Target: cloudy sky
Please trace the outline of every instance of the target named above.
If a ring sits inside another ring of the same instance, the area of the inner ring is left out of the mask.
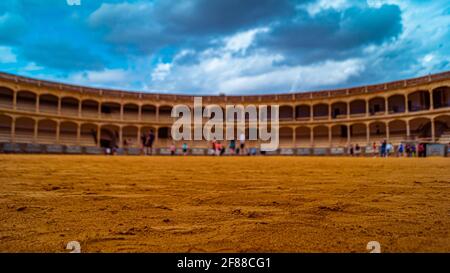
[[[241,94],[297,92],[360,85],[394,80],[450,70],[450,1],[446,0],[248,0],[80,0],[81,6],[68,5],[72,0],[0,0],[0,71],[38,78],[91,86],[152,92],[202,94]]]

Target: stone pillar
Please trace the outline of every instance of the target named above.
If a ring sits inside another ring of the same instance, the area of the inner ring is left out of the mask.
[[[329,145],[327,146],[332,147],[332,126],[329,126],[328,129],[328,139]]]
[[[389,104],[388,99],[389,98],[385,97],[385,115],[388,115],[389,113]]]
[[[368,100],[366,100],[366,116],[367,118],[370,114],[370,101]]]
[[[16,122],[16,118],[14,118],[16,117],[12,118],[11,129],[11,142],[14,143],[15,143],[15,132]]]
[[[138,128],[137,133],[136,146],[139,148],[141,144],[141,127],[139,126],[138,126],[137,130]]]
[[[40,98],[38,94],[36,96],[36,106],[35,104],[36,110],[35,109],[36,113],[39,113],[40,111],[40,104],[39,106],[40,102]]]
[[[434,110],[434,104],[433,91],[431,91],[433,90],[429,91],[430,97],[430,108],[428,109],[433,110]]]
[[[332,113],[331,115],[332,109],[332,104],[329,104],[328,107],[328,120],[331,120],[332,118]]]
[[[405,97],[405,113],[409,113],[408,100],[408,94],[406,94]]]
[[[431,141],[433,142],[437,141],[435,139],[435,122],[434,118],[432,119],[431,120]]]
[[[141,121],[142,121],[142,105],[138,105],[138,120]],[[140,126],[139,129],[140,131]]]
[[[97,147],[101,147],[100,139],[101,137],[101,125],[98,125],[97,134]]]
[[[39,121],[37,120],[35,120],[34,127],[33,142],[34,143],[38,142],[37,141],[38,133],[38,125]]]
[[[409,120],[407,120],[406,123],[406,131],[407,137],[409,140],[410,136],[410,127]]]
[[[159,122],[159,106],[156,106],[156,121]]]
[[[14,91],[13,94],[13,110],[16,110],[17,108],[17,91]]]
[[[120,120],[123,120],[124,114],[124,106],[121,102],[120,107]]]
[[[313,109],[314,111],[314,106],[312,105],[310,105],[310,120],[311,122],[314,118],[314,112]]]
[[[56,143],[59,144],[60,142],[60,124],[59,120],[56,124]]]
[[[386,126],[386,141],[389,142],[390,136],[389,122],[387,122],[385,126]]]
[[[351,111],[350,106],[350,102],[346,102],[347,107],[347,111],[346,116],[348,120],[350,117],[350,109]]]
[[[81,124],[77,123],[77,137],[76,141],[77,145],[80,145],[81,131]]]
[[[293,131],[292,142],[293,147],[296,147],[296,128],[294,127],[292,127]]]
[[[314,147],[314,127],[311,127],[310,130],[310,147]]]
[[[99,102],[98,105],[98,114],[97,118],[101,119],[102,118],[101,113],[101,102]]]
[[[59,96],[58,98],[58,106],[56,107],[58,107],[57,111],[58,115],[61,115],[61,107],[62,101],[60,100],[62,100]]]
[[[122,126],[119,126],[119,143],[118,147],[121,148],[123,148],[123,130]]]
[[[81,117],[82,115],[82,100],[78,101],[78,117]]]
[[[350,125],[347,125],[347,147],[351,142],[351,129]]]
[[[368,144],[370,144],[370,124],[366,124],[366,139]]]
[[[295,122],[296,118],[296,107],[294,104],[292,114],[292,120],[294,120]]]

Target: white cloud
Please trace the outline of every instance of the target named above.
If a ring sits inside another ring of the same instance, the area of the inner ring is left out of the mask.
[[[35,63],[33,62],[31,62],[27,64],[24,68],[25,71],[36,71],[44,69],[44,67],[40,66],[39,66]]]
[[[83,72],[72,74],[69,78],[72,82],[76,82],[82,84],[90,85],[94,86],[105,85],[116,85],[121,84],[125,86],[127,82],[130,78],[131,72],[123,69],[108,69],[101,71],[91,71]]]
[[[13,53],[12,48],[3,46],[0,46],[0,63],[16,63],[17,61],[17,56]]]
[[[270,29],[266,28],[257,28],[259,29],[255,29],[244,32],[239,33],[233,36],[229,37],[225,39],[225,50],[235,52],[241,52],[245,53],[246,49],[251,45],[255,37],[258,33],[263,33],[268,31]]]
[[[154,70],[151,75],[152,79],[152,81],[161,81],[165,80],[165,79],[170,72],[172,65],[171,63],[159,63]]]
[[[326,0],[319,0],[317,1],[306,5],[306,10],[307,10],[309,14],[313,16],[322,11],[328,9],[332,9],[340,11],[350,6],[350,3],[346,0],[332,0],[334,1]]]

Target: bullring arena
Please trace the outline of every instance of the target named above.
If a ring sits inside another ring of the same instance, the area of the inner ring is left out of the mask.
[[[84,252],[366,252],[367,241],[379,241],[383,252],[449,252],[450,202],[450,163],[447,157],[450,140],[450,71],[413,79],[345,89],[287,94],[251,96],[203,96],[203,104],[280,105],[280,149],[263,156],[208,156],[209,143],[205,141],[188,141],[190,156],[168,156],[171,143],[172,106],[179,104],[192,105],[194,96],[144,93],[100,89],[49,82],[7,74],[0,75],[0,252],[65,252],[66,243],[76,239]],[[409,157],[395,153],[399,144],[424,145],[427,158]],[[141,135],[151,130],[156,133],[152,156],[142,156]],[[381,158],[372,146],[384,140],[395,147],[390,158]],[[360,156],[349,156],[349,147],[361,146]],[[117,156],[103,156],[105,149],[115,147]],[[259,152],[258,141],[249,141],[247,146]],[[179,155],[181,143],[175,143]]]

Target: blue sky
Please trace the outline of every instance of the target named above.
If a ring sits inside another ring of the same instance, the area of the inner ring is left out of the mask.
[[[151,92],[198,94],[228,94],[285,93],[354,86],[394,80],[450,70],[450,0],[428,0],[337,0],[333,1],[323,0],[150,0],[81,0],[80,6],[68,5],[66,0],[1,0],[0,5],[0,71],[44,79],[91,86]]]

